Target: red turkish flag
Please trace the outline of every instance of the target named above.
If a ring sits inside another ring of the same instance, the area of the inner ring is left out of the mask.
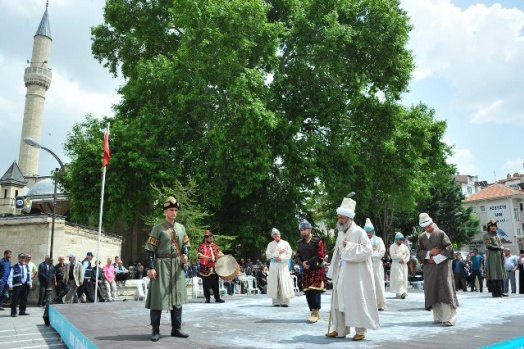
[[[110,159],[109,139],[109,134],[107,131],[104,135],[104,139],[103,148],[104,152],[103,157],[103,167],[106,167]]]

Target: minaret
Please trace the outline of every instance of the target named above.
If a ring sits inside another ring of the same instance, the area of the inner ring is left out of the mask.
[[[26,136],[40,142],[42,130],[42,121],[45,98],[45,94],[51,83],[52,75],[51,71],[48,67],[48,62],[52,40],[48,16],[48,3],[37,31],[34,37],[34,41],[31,61],[30,66],[25,69],[24,77],[25,85],[27,89],[22,129],[18,164],[24,176],[37,176],[39,160],[39,149],[28,145],[23,140]]]

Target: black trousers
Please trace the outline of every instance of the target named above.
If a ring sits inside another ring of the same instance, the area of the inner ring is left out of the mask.
[[[483,290],[483,280],[482,275],[480,270],[473,270],[471,274],[471,292],[473,292],[475,285],[476,280],[478,277],[479,287],[479,291],[482,292]]]
[[[40,281],[39,286],[39,297],[38,304],[39,306],[43,306],[46,304],[47,300],[45,296],[45,292],[49,285],[47,281]]]
[[[454,276],[455,286],[457,291],[462,289],[465,292],[467,292],[467,287],[466,280],[465,276],[458,274],[454,274]]]
[[[304,295],[305,293],[308,304],[310,310],[317,309],[321,309],[321,291],[317,290],[309,290],[304,292]]]
[[[208,276],[202,276],[203,289],[206,300],[210,300],[210,289],[214,290],[213,291],[214,296],[215,300],[216,300],[220,299],[219,286],[219,278],[217,274],[212,274]]]
[[[519,265],[519,285],[518,290],[519,288],[519,294],[524,294],[524,267],[523,265]]]
[[[82,286],[79,287],[77,291],[77,295],[79,299],[85,293],[87,302],[94,302],[94,298],[93,293],[94,293],[93,289],[92,284],[89,280],[90,279],[84,279]]]
[[[488,287],[493,296],[498,297],[502,296],[503,292],[503,280],[487,280]]]
[[[19,302],[19,311],[23,313],[24,312],[26,311],[27,302],[28,294],[29,287],[28,284],[22,284],[22,285],[14,287],[13,287],[11,303],[11,314],[16,314],[17,312],[17,306]]]

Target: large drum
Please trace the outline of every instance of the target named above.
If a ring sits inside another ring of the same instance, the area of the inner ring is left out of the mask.
[[[215,267],[215,272],[225,281],[231,281],[239,274],[240,268],[234,257],[230,255],[224,255],[217,260]]]

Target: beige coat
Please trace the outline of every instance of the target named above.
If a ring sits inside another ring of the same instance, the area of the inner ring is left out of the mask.
[[[79,287],[83,284],[84,275],[84,271],[81,263],[79,262],[75,262],[73,273],[75,281],[76,286]],[[70,263],[66,264],[65,265],[64,280],[64,284],[67,284],[69,281],[69,273]]]

